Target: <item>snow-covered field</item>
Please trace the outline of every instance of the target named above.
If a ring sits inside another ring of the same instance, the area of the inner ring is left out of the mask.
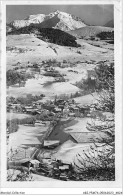
[[[103,60],[110,59],[114,56],[112,50],[107,49],[99,47],[96,47],[80,39],[76,41],[82,46],[78,48],[59,46],[61,45],[56,45],[51,43],[45,42],[32,35],[20,34],[22,35],[8,35],[7,38],[7,48],[8,46],[7,53],[7,69],[9,69],[13,67],[16,63],[20,62],[22,66],[23,65],[26,65],[27,62],[33,63],[38,62],[40,63],[43,60],[53,59],[57,59],[58,61],[62,61],[65,59],[69,62],[85,61],[94,60],[98,62],[98,61]],[[18,49],[22,49],[21,53]],[[56,52],[53,52],[55,48]],[[11,47],[16,47],[15,49]]]
[[[68,64],[72,63],[73,67],[68,68],[64,68],[56,67],[56,70],[63,74],[66,74],[66,79],[68,79],[68,82],[54,83],[46,87],[43,86],[45,80],[49,81],[52,79],[44,77],[37,79],[29,79],[26,83],[25,87],[9,87],[8,91],[8,95],[17,96],[23,95],[29,93],[36,94],[43,93],[47,96],[54,96],[54,94],[60,95],[65,93],[70,94],[79,91],[77,87],[73,85],[76,81],[79,81],[87,76],[87,70],[92,69],[96,66],[96,63],[102,60],[108,60],[113,61],[113,51],[109,49],[105,48],[97,47],[90,44],[80,39],[76,41],[82,46],[78,48],[60,46],[43,41],[39,39],[34,35],[20,34],[22,35],[8,35],[7,38],[7,52],[7,69],[13,68],[17,66],[26,66],[28,62],[31,64],[36,63],[40,63],[44,60],[53,59],[60,61],[66,60]],[[55,47],[56,52],[53,51]],[[17,65],[18,61],[21,63]],[[22,50],[20,53],[20,49]]]
[[[32,117],[31,116],[27,114],[23,114],[10,112],[10,114],[8,111],[7,116],[8,121],[9,120],[16,119],[14,118],[19,119],[23,119],[28,117]]]
[[[48,127],[46,126],[41,126],[37,127],[33,126],[19,125],[19,128],[17,132],[13,133],[12,132],[9,136],[9,140],[8,151],[12,148],[14,149],[20,147],[28,148],[28,146],[30,146],[37,145],[37,146],[41,144],[41,140],[40,142],[42,136],[47,130]]]
[[[8,95],[11,96],[16,97],[25,95],[30,93],[36,95],[40,94],[42,93],[46,95],[46,97],[51,97],[56,95],[69,94],[74,93],[80,90],[75,86],[71,84],[68,82],[63,82],[53,83],[49,85],[45,86],[43,85],[46,83],[46,79],[45,81],[42,79],[29,79],[26,83],[25,87],[9,87],[9,89],[7,91]],[[47,81],[51,80],[49,77]]]

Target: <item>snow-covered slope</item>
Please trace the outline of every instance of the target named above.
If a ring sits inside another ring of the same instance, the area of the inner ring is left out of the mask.
[[[28,26],[33,23],[38,24],[38,23],[42,24],[42,27],[45,28],[56,28],[65,31],[73,30],[86,26],[86,24],[79,18],[70,14],[63,12],[56,10],[58,11],[53,12],[48,15],[43,14],[31,15],[25,19],[23,20],[15,20],[9,24],[11,25],[11,26],[16,28],[17,29],[27,26]]]
[[[112,50],[104,49],[106,48],[96,47],[94,46],[89,44],[82,40],[77,40],[78,43],[82,46],[78,48],[74,47],[70,47],[62,46],[47,42],[37,38],[37,36],[32,34],[20,34],[18,35],[8,35],[6,40],[7,48],[7,69],[13,68],[15,64],[19,62],[24,66],[30,62],[31,64],[36,63],[34,62],[39,63],[44,60],[57,59],[55,60],[61,61],[66,60],[72,63],[79,61],[88,61],[92,60],[99,61],[108,59],[112,60],[113,54]],[[73,77],[75,81],[75,76],[70,71],[70,77],[72,81],[72,77]],[[80,69],[82,65],[81,64],[79,68],[78,66],[78,71],[81,75],[81,73]],[[92,64],[88,64],[89,68],[90,66],[92,67],[93,62]],[[105,52],[105,56],[104,54],[103,52]],[[78,76],[77,74],[77,78],[79,78]]]

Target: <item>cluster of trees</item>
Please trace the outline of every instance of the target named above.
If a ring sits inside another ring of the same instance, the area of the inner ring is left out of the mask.
[[[7,127],[7,128],[9,132],[9,133],[13,133],[17,131],[18,131],[19,127],[19,125],[26,124],[34,125],[35,124],[35,120],[37,120],[33,117],[26,117],[28,118],[18,119],[16,118],[11,120],[7,120],[7,125],[6,123]]]
[[[29,94],[31,95],[27,95],[26,97],[20,97],[16,98],[16,102],[22,105],[29,105],[36,101],[41,100],[45,95],[44,94],[38,95],[34,95],[36,96]]]
[[[11,31],[13,32],[8,32],[8,34],[28,34],[33,33],[37,34],[37,37],[42,40],[47,41],[51,43],[52,43],[64,46],[79,47],[81,46],[76,42],[76,37],[73,36],[65,32],[58,29],[48,28],[41,28],[43,27],[39,24],[31,24],[31,25],[21,28],[17,30]]]
[[[98,115],[98,122],[96,122],[97,118],[93,120],[94,121],[89,124],[87,124],[87,130],[99,133],[97,132],[103,132],[108,136],[98,138],[98,143],[102,143],[101,150],[100,151],[100,146],[99,146],[95,143],[95,145],[93,148],[90,146],[89,150],[84,152],[83,155],[79,154],[75,157],[74,167],[80,179],[81,179],[81,175],[83,175],[84,179],[91,180],[115,180],[115,124],[114,120],[115,110],[115,100],[114,89],[115,91],[114,84],[114,63],[107,64],[103,63],[101,63],[95,70],[97,76],[96,77],[96,83],[95,88],[99,95],[99,98],[96,104],[94,105],[96,110],[99,112],[101,111],[106,112],[110,112],[111,117],[106,116],[104,117]]]
[[[69,34],[58,29],[53,29],[45,28],[47,29],[42,29],[40,32],[40,36],[37,37],[40,39],[44,39],[42,40],[46,41],[60,45],[64,46],[79,47],[80,45],[76,43],[76,38],[73,36]]]
[[[114,97],[114,63],[112,63],[106,64],[106,63],[102,61],[95,69],[96,70],[88,72],[88,76],[87,78],[75,83],[75,85],[79,88],[83,90],[82,95],[84,95],[95,92],[95,91],[99,93],[100,98],[102,101],[102,105],[107,106],[103,104],[103,99],[107,98],[108,101],[109,97],[111,99],[110,103],[112,104],[110,105],[106,105],[112,108],[108,109],[108,110],[112,112],[112,109],[114,109],[114,102],[115,104]],[[106,108],[107,107],[103,108],[106,109]],[[93,80],[92,78],[93,76]]]
[[[102,152],[97,151],[97,147],[93,148],[89,148],[89,150],[83,153],[83,156],[79,154],[77,154],[74,162],[74,170],[76,173],[79,179],[77,180],[84,180],[88,181],[88,180],[92,181],[96,180],[101,181],[114,181],[115,179],[115,160],[114,156],[110,157],[112,156],[110,154],[107,155],[107,152],[106,150],[100,151]]]
[[[97,33],[97,37],[101,39],[102,40],[114,40],[114,31],[108,31],[106,32],[102,32],[98,34]]]
[[[6,78],[7,86],[9,86],[17,84],[21,84],[21,83],[26,81],[28,79],[33,77],[31,75],[26,73],[24,74],[21,73],[21,72],[14,70],[8,70],[6,73]]]
[[[103,63],[102,63],[95,69],[97,77],[96,82],[96,89],[99,93],[99,100],[97,104],[97,109],[100,110],[107,111],[113,113],[114,113],[115,109],[115,96],[114,91],[115,93],[114,75],[114,63],[107,64]]]

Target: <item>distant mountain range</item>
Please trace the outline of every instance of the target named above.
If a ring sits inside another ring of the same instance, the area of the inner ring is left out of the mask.
[[[51,28],[58,29],[64,31],[68,31],[73,30],[86,26],[86,25],[82,20],[81,18],[77,17],[67,13],[66,13],[58,10],[48,15],[43,14],[31,15],[27,18],[23,20],[15,20],[7,25],[9,27],[8,30],[11,26],[11,28],[17,29],[28,26],[31,24],[40,24],[40,27],[45,28]]]
[[[75,47],[79,47],[79,43],[78,45],[75,38],[83,38],[83,39],[87,38],[99,37],[98,35],[103,32],[105,33],[101,34],[101,39],[103,36],[108,37],[114,36],[113,35],[113,33],[114,29],[110,27],[105,27],[108,26],[112,26],[113,22],[114,21],[110,21],[105,25],[107,26],[90,26],[85,24],[82,19],[67,13],[63,12],[57,10],[57,11],[53,12],[48,15],[43,14],[33,15],[28,16],[26,19],[22,20],[15,20],[11,23],[7,24],[6,29],[7,34],[15,35],[18,34],[28,34],[32,33],[36,35],[38,38],[43,40],[44,41],[54,43],[60,45]]]

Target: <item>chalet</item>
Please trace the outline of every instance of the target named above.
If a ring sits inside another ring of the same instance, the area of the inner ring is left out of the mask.
[[[63,111],[63,115],[68,116],[69,112],[69,108],[64,108]]]
[[[101,135],[103,138],[104,134],[103,132],[98,133],[96,132],[72,132],[68,134],[70,134],[70,139],[75,143],[92,143],[96,142],[100,139]]]
[[[31,106],[25,106],[25,109],[28,110],[32,110],[34,108]]]
[[[68,116],[73,117],[75,117],[75,113],[69,113]]]
[[[42,109],[41,112],[41,113],[45,115],[49,115],[50,113],[50,111],[46,109]]]
[[[58,108],[60,108],[63,112],[64,106],[65,105],[60,104],[59,106],[58,104]]]
[[[26,113],[29,114],[34,114],[34,110],[32,109],[26,109]]]
[[[35,126],[43,126],[47,124],[45,123],[44,123],[41,121],[36,120],[35,122]]]
[[[57,113],[61,112],[62,111],[61,108],[56,107],[55,109],[54,107],[54,112]]]
[[[40,111],[36,108],[34,108],[30,106],[31,107],[25,107],[27,115],[28,114],[32,114],[33,115],[40,114]]]
[[[68,180],[68,176],[64,173],[61,173],[60,175],[60,179],[66,181]]]
[[[59,166],[59,170],[63,171],[68,170],[69,170],[69,165],[62,165],[64,166]]]
[[[42,105],[40,104],[36,104],[38,105],[35,105],[37,109],[41,109],[42,107]]]
[[[75,100],[73,99],[69,99],[68,102],[70,104],[74,104],[75,102]]]
[[[65,105],[65,100],[63,99],[57,99],[59,100],[55,100],[55,103],[54,101],[55,105],[60,105],[58,104],[63,105]]]
[[[46,148],[53,148],[59,145],[60,143],[60,141],[58,140],[44,140],[43,146]]]
[[[39,168],[40,166],[40,162],[38,160],[34,159],[35,160],[30,160],[30,162],[33,168]]]
[[[56,106],[48,104],[44,104],[43,103],[42,108],[50,111],[53,111],[55,107]]]
[[[79,108],[79,112],[84,114],[85,115],[90,114],[90,107],[88,106],[83,106],[79,105],[78,108]]]

